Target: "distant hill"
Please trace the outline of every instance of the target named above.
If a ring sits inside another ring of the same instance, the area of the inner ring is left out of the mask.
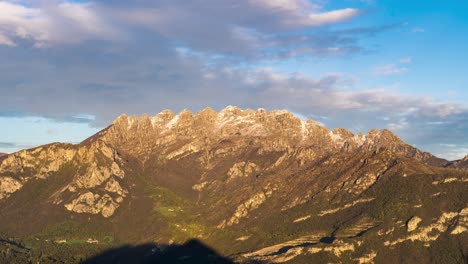
[[[141,251],[141,259],[163,259],[169,248],[183,248],[192,241],[210,256],[201,256],[208,263],[227,262],[254,263],[465,263],[468,255],[468,171],[450,168],[452,163],[410,146],[388,130],[372,130],[365,134],[355,134],[345,129],[329,130],[313,120],[303,121],[287,111],[243,110],[236,107],[228,107],[219,113],[209,108],[194,114],[186,110],[176,115],[168,109],[152,117],[146,115],[139,117],[122,115],[107,128],[79,144],[52,144],[18,152],[0,159],[0,235],[0,245],[4,244],[3,257],[10,260],[27,258],[32,262],[60,261],[69,263],[85,261],[113,261],[114,256],[133,256]],[[174,254],[182,264],[196,259],[193,253]]]
[[[448,166],[449,167],[455,168],[468,169],[468,156],[467,154],[464,158],[459,160],[455,161],[449,163]]]

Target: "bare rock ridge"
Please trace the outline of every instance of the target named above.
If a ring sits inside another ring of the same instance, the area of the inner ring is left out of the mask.
[[[171,110],[166,110],[152,117],[145,115],[141,117],[122,115],[114,121],[112,126],[105,133],[105,137],[108,142],[121,145],[125,148],[129,146],[128,151],[144,159],[148,153],[161,146],[183,141],[190,142],[177,150],[167,154],[169,159],[189,153],[205,151],[218,141],[225,139],[243,139],[247,141],[253,139],[265,139],[264,150],[285,150],[297,147],[310,147],[314,146],[324,152],[351,151],[362,149],[369,151],[376,151],[383,148],[429,163],[442,163],[447,162],[419,150],[405,143],[388,130],[372,130],[368,133],[356,135],[345,129],[336,129],[331,131],[312,120],[301,120],[286,110],[276,110],[268,112],[263,109],[253,110],[242,110],[236,107],[230,106],[217,113],[209,107],[195,114],[185,110],[176,115]]]

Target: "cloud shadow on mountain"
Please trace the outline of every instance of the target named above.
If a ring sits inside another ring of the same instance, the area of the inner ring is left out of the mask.
[[[174,244],[170,245],[161,245],[153,243],[149,243],[133,246],[135,245],[127,245],[117,248],[107,250],[102,253],[82,262],[84,264],[111,263],[116,264],[139,263],[143,264],[156,263],[172,263],[176,264],[180,263],[211,264],[233,264],[234,262],[227,258],[222,256],[213,249],[202,243],[201,241],[193,239],[181,245]]]

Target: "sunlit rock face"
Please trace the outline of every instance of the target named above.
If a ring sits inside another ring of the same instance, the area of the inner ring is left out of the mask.
[[[7,156],[0,164],[0,175],[9,174],[26,174],[30,172],[33,173],[32,177],[37,178],[46,178],[52,173],[58,171],[61,165],[71,160],[76,152],[73,146],[64,144],[52,144],[30,150],[23,150]]]
[[[1,177],[0,180],[0,199],[7,198],[10,194],[15,192],[21,188],[23,184],[19,181],[13,178],[9,177]]]
[[[152,117],[145,115],[140,117],[123,115],[116,119],[110,127],[99,135],[107,142],[115,146],[119,145],[120,150],[128,152],[145,160],[148,156],[156,151],[161,151],[162,158],[171,159],[181,158],[189,154],[201,152],[210,152],[222,140],[231,140],[236,142],[237,147],[232,146],[228,149],[221,149],[215,154],[223,154],[223,151],[235,151],[252,145],[253,143],[261,148],[256,151],[260,154],[270,152],[286,151],[291,152],[296,151],[300,148],[309,148],[309,153],[305,154],[304,160],[313,158],[314,154],[321,155],[338,151],[351,151],[356,150],[377,151],[382,148],[423,161],[428,161],[434,157],[406,144],[388,130],[372,130],[366,135],[361,134],[356,135],[345,129],[336,129],[331,131],[312,120],[305,121],[296,117],[288,111],[276,110],[268,112],[263,109],[253,110],[249,109],[245,110],[230,106],[219,112],[207,108],[195,114],[187,110],[174,114],[171,110],[166,110]]]
[[[365,134],[355,134],[345,129],[330,130],[313,120],[302,120],[285,110],[243,109],[230,106],[218,112],[208,108],[196,113],[187,110],[177,113],[167,110],[154,116],[144,115],[140,117],[121,115],[110,126],[79,144],[52,144],[0,157],[0,232],[15,230],[11,227],[32,222],[41,222],[27,234],[31,237],[49,226],[76,221],[81,226],[109,231],[121,241],[141,242],[152,240],[163,243],[182,242],[186,239],[197,238],[216,245],[223,254],[229,255],[240,262],[261,261],[268,263],[305,263],[311,259],[318,263],[377,263],[398,262],[400,256],[410,244],[422,257],[435,258],[444,250],[440,244],[449,243],[453,256],[463,252],[467,234],[467,192],[468,174],[461,166],[466,159],[450,163],[412,147],[387,130],[372,130]],[[71,238],[54,236],[53,241],[73,241],[77,234]],[[103,241],[93,233],[82,241]],[[45,212],[32,216],[26,216],[33,211]]]
[[[410,232],[415,230],[418,226],[418,225],[422,220],[422,219],[416,216],[412,217],[407,223],[407,231]]]
[[[102,214],[103,217],[110,217],[118,207],[118,203],[113,200],[110,196],[106,194],[102,196],[98,194],[93,194],[91,191],[86,193],[82,194],[70,203],[65,205],[66,209],[77,213]]]
[[[64,196],[70,196],[69,200],[74,198],[75,203],[81,197],[90,190],[95,189],[104,189],[99,191],[100,195],[112,194],[115,198],[106,199],[114,209],[106,212],[106,217],[111,216],[128,191],[120,186],[119,181],[124,178],[125,172],[121,169],[119,164],[123,162],[114,149],[101,140],[99,140],[87,145],[75,145],[56,144],[48,145],[34,149],[21,151],[7,156],[0,165],[0,179],[0,199],[6,198],[15,192],[19,190],[26,184],[35,180],[45,180],[53,176],[62,169],[68,166],[74,168],[67,180],[68,182],[65,187],[53,195],[53,203],[58,204],[64,203]],[[65,206],[68,210],[80,213],[86,212],[91,213],[96,213],[92,210],[73,209],[76,207],[67,205]],[[96,199],[96,203],[106,204],[100,199]],[[92,200],[86,199],[88,205]],[[93,202],[90,206],[94,206]]]

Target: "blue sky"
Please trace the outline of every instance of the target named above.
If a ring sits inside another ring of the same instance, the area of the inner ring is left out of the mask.
[[[287,109],[297,114],[323,123],[330,128],[344,127],[356,132],[367,132],[370,128],[390,129],[410,144],[448,159],[459,159],[468,153],[468,53],[465,46],[468,41],[468,4],[463,1],[392,1],[370,0],[315,1],[301,0],[210,0],[70,1],[52,0],[20,1],[0,1],[0,152],[8,152],[52,142],[79,142],[108,125],[120,114],[155,114],[167,108],[177,111],[187,108],[195,112],[209,106],[219,110],[230,104],[246,108]]]

